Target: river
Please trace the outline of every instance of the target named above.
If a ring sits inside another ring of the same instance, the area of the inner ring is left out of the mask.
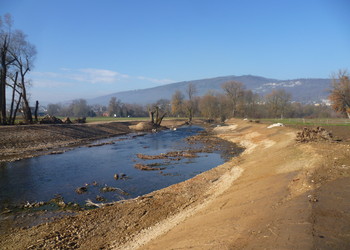
[[[197,157],[190,158],[143,160],[137,157],[137,154],[154,155],[180,150],[197,149],[204,147],[202,143],[189,144],[185,138],[199,133],[204,128],[197,126],[186,126],[171,130],[165,130],[157,133],[133,134],[115,137],[95,142],[95,146],[77,148],[62,154],[47,155],[8,163],[2,163],[0,170],[0,210],[18,208],[24,204],[42,201],[46,202],[56,197],[67,203],[78,204],[83,207],[87,199],[97,202],[102,201],[109,202],[132,198],[181,182],[221,164],[242,151],[238,147],[227,155],[228,151],[216,150],[212,152],[205,152],[197,153]],[[164,169],[156,171],[144,171],[134,168],[135,164],[152,164]],[[84,187],[81,195],[76,192],[78,187]],[[106,187],[112,187],[112,192],[104,192]],[[114,178],[117,173],[118,179]]]

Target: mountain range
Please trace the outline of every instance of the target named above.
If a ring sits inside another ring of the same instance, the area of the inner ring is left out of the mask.
[[[310,78],[304,79],[282,80],[273,79],[250,75],[244,75],[242,76],[227,76],[205,79],[189,81],[178,82],[151,88],[128,91],[119,92],[87,100],[89,104],[96,104],[107,105],[111,97],[115,97],[125,103],[144,104],[153,103],[160,99],[171,99],[172,95],[178,90],[182,91],[184,95],[189,83],[194,84],[197,90],[196,95],[201,96],[205,95],[208,91],[224,92],[221,88],[222,84],[228,81],[235,81],[242,82],[247,90],[249,89],[258,94],[264,95],[270,92],[274,89],[284,89],[292,95],[292,101],[295,101],[305,103],[319,103],[326,100],[329,93],[328,92],[331,86],[331,79],[324,79]]]

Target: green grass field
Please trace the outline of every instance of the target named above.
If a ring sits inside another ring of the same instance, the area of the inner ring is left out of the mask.
[[[319,118],[313,119],[293,118],[288,118],[286,119],[261,119],[261,122],[268,123],[282,123],[286,125],[301,125],[322,126],[349,126],[350,128],[350,119],[330,118],[325,118],[323,119]]]
[[[126,118],[122,117],[115,118],[113,117],[87,117],[86,120],[87,123],[96,122],[108,122],[129,121],[145,121],[149,119],[148,117],[129,117],[131,118],[125,117]],[[71,118],[72,122],[75,118]]]

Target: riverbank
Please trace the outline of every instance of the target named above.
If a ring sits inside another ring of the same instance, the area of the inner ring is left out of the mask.
[[[174,249],[178,248],[209,249],[247,249],[256,248],[279,249],[301,249],[328,248],[345,249],[349,248],[350,221],[348,208],[350,207],[350,146],[345,143],[321,142],[302,144],[295,142],[296,131],[290,128],[282,127],[267,128],[266,124],[259,124],[238,120],[231,120],[224,126],[215,128],[214,132],[221,138],[240,144],[247,149],[242,155],[226,163],[186,181],[132,200],[122,201],[110,206],[84,212],[49,223],[30,228],[17,229],[0,236],[0,245],[5,249],[31,249],[44,248],[48,249],[69,248],[92,249],[134,249],[138,247],[145,249]]]

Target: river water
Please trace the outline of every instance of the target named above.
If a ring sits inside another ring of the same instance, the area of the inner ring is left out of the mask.
[[[204,147],[202,143],[190,144],[184,139],[199,132],[204,129],[197,126],[185,126],[175,130],[165,130],[157,133],[137,134],[131,134],[107,139],[94,143],[109,142],[114,142],[107,145],[92,147],[80,147],[62,154],[48,155],[2,164],[0,168],[0,209],[11,209],[27,202],[48,201],[55,197],[61,197],[65,201],[84,205],[87,199],[97,202],[95,197],[102,197],[108,202],[136,197],[188,179],[200,173],[208,170],[225,162],[228,158],[237,155],[241,150],[233,150],[231,156],[221,151],[216,151],[209,153],[199,153],[197,158],[182,158],[175,161],[167,159],[149,160],[141,160],[135,155],[139,153],[147,155],[156,155],[172,151]],[[156,163],[157,167],[163,167],[166,169],[155,171],[142,171],[134,167],[138,163],[143,164]],[[103,192],[103,186],[119,188],[114,192]],[[77,187],[85,186],[87,191],[79,195],[76,191]],[[114,174],[124,178],[115,179]]]

